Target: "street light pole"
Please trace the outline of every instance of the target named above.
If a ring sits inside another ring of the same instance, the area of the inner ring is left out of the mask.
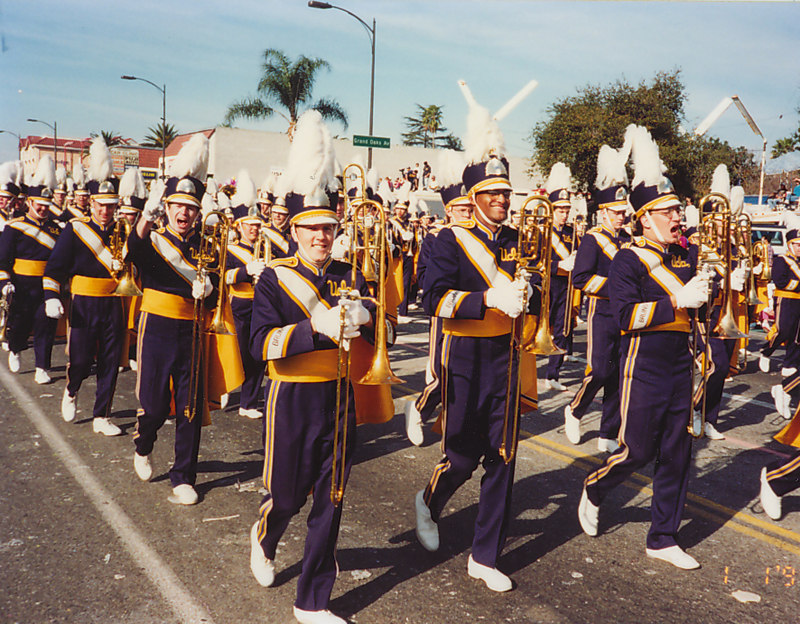
[[[55,164],[56,170],[58,166],[57,145],[57,122],[54,122],[52,125],[47,122],[41,120],[28,118],[27,121],[32,122],[41,123],[53,129],[54,135],[54,156]],[[66,168],[66,161],[65,166]]]
[[[336,9],[345,12],[359,21],[367,31],[371,44],[371,69],[370,92],[369,136],[373,136],[374,103],[375,62],[376,36],[376,21],[373,17],[372,28],[361,18],[347,9],[325,2],[311,0],[307,3],[310,8],[325,9]],[[371,169],[372,165],[372,147],[369,147],[367,169]]]
[[[137,80],[145,82],[153,86],[162,93],[162,148],[161,171],[161,175],[162,179],[165,179],[165,171],[166,157],[165,153],[166,149],[166,133],[167,129],[166,118],[166,84],[161,87],[146,79],[129,75],[123,75],[120,79],[127,80]]]
[[[0,130],[0,133],[6,133],[10,134],[14,136],[18,139],[18,154],[20,161],[21,159],[21,136],[15,133],[8,131],[4,130]]]

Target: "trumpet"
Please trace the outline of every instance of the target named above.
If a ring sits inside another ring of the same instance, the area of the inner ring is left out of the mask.
[[[554,345],[549,323],[549,303],[551,252],[550,247],[553,219],[553,205],[546,196],[534,195],[527,198],[517,214],[517,266],[514,279],[519,279],[526,273],[538,273],[541,277],[541,309],[537,331],[529,342],[524,335],[524,318],[528,303],[526,295],[523,301],[523,313],[512,321],[507,371],[506,398],[502,440],[499,452],[505,463],[510,463],[515,456],[518,440],[522,375],[520,370],[521,350],[543,355],[554,355],[566,352]],[[516,363],[517,369],[516,379],[512,382],[513,367]],[[512,444],[510,448],[506,444],[510,428]],[[532,208],[527,207],[536,201]]]
[[[113,294],[119,296],[141,297],[143,294],[136,284],[132,274],[132,266],[130,262],[124,262],[125,246],[127,239],[130,234],[132,227],[131,223],[124,217],[118,217],[116,221],[110,241],[110,248],[113,259],[117,261],[123,268],[119,271],[114,271],[113,276],[118,282]]]
[[[191,362],[188,400],[185,410],[185,415],[190,421],[196,416],[198,408],[200,374],[206,365],[202,356],[203,338],[204,334],[231,335],[224,323],[223,312],[227,297],[227,289],[225,277],[228,237],[230,225],[225,213],[218,211],[209,211],[203,218],[200,229],[201,242],[196,256],[197,264],[196,280],[204,284],[209,275],[215,273],[219,276],[219,293],[213,317],[207,330],[205,326],[204,299],[195,299],[193,313],[192,358]]]
[[[701,363],[700,381],[695,390],[695,369],[693,366],[693,406],[695,397],[703,397],[699,418],[694,416],[694,410],[690,413],[689,432],[696,438],[702,437],[706,418],[706,388],[711,371],[709,364],[711,357],[710,339],[714,337],[725,339],[738,339],[748,337],[739,331],[733,311],[733,296],[731,286],[732,259],[731,211],[730,202],[726,196],[717,192],[711,192],[702,199],[699,204],[702,208],[708,201],[712,206],[712,211],[704,217],[698,227],[700,243],[697,272],[710,273],[717,269],[723,274],[723,295],[722,313],[716,326],[712,329],[711,313],[713,308],[713,289],[709,287],[709,299],[707,303],[707,319],[703,327],[704,352]],[[698,329],[695,323],[691,346],[693,357],[697,352]]]
[[[572,302],[574,290],[573,279],[573,271],[569,272],[566,299],[566,305],[564,325],[563,335],[568,336],[571,330],[572,318]],[[576,215],[574,221],[574,227],[572,244],[570,252],[574,254],[578,247],[579,241],[579,232],[583,227],[585,230],[585,217],[582,215]]]

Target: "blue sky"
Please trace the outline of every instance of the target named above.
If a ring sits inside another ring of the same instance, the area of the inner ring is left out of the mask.
[[[793,2],[538,2],[496,0],[408,2],[381,0],[342,0],[337,3],[370,23],[377,19],[375,134],[399,143],[405,116],[415,113],[415,104],[443,104],[445,126],[459,136],[463,134],[467,109],[456,80],[465,79],[479,102],[494,111],[532,78],[539,82],[538,88],[501,123],[510,153],[520,156],[530,155],[529,130],[546,116],[547,106],[588,84],[603,86],[622,78],[632,83],[652,79],[656,72],[680,68],[687,93],[686,128],[693,129],[725,96],[739,95],[770,143],[795,131],[800,120],[799,5]],[[133,74],[167,86],[167,119],[183,133],[219,125],[230,102],[256,92],[262,50],[275,47],[293,58],[301,54],[327,59],[333,70],[320,76],[314,97],[333,96],[347,109],[351,122],[347,131],[333,123],[334,135],[368,134],[370,48],[367,33],[357,21],[342,11],[309,9],[305,0],[111,0],[0,0],[0,16],[6,51],[0,54],[0,128],[22,135],[51,133],[45,125],[26,122],[27,117],[58,123],[59,135],[80,138],[105,129],[141,140],[161,115],[161,93],[145,83],[119,80],[122,74]],[[735,144],[758,150],[762,143],[732,106],[708,133]],[[287,123],[278,116],[266,122],[240,122],[239,127],[283,132]],[[16,137],[0,133],[0,161],[16,158]]]

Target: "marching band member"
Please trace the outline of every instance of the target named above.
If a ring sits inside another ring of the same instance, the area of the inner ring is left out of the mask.
[[[620,331],[612,314],[609,299],[608,277],[612,261],[627,238],[620,235],[628,204],[628,179],[625,166],[630,150],[630,140],[626,142],[618,152],[606,144],[600,148],[597,166],[597,201],[600,224],[588,232],[578,247],[573,272],[573,284],[588,297],[587,342],[587,365],[583,381],[574,398],[565,408],[565,430],[568,440],[575,445],[580,443],[580,419],[585,415],[598,391],[603,388],[602,414],[599,429],[598,450],[612,452],[618,448],[616,440],[620,426],[619,403],[619,355]]]
[[[73,175],[74,187],[73,191],[74,201],[74,205],[70,210],[73,216],[67,218],[73,218],[86,216],[89,211],[89,192],[87,186],[88,181],[86,172],[82,163],[78,162],[73,167]]]
[[[550,292],[550,324],[554,345],[568,352],[571,342],[571,330],[569,335],[564,334],[566,314],[571,314],[572,302],[567,301],[568,282],[575,263],[574,240],[575,233],[573,227],[566,223],[569,217],[571,205],[570,197],[571,173],[568,167],[562,163],[555,163],[552,168],[546,184],[548,196],[553,205],[553,223],[551,247],[552,253]],[[559,372],[564,362],[564,355],[549,355],[546,373],[546,387],[559,391],[565,390],[564,385],[559,382]]]
[[[11,217],[11,213],[15,202],[20,192],[20,188],[17,182],[17,178],[19,174],[19,161],[10,161],[0,165],[0,232],[4,229],[7,222]]]
[[[678,546],[676,540],[684,506],[688,484],[692,438],[687,428],[692,414],[692,356],[689,350],[691,322],[688,310],[701,307],[708,299],[708,282],[704,276],[696,275],[696,247],[689,251],[677,244],[680,237],[680,204],[669,180],[665,177],[657,146],[645,128],[635,127],[632,146],[635,175],[630,200],[634,210],[639,237],[616,254],[611,267],[608,286],[612,313],[622,331],[620,404],[621,408],[620,448],[608,457],[600,468],[591,472],[586,478],[578,510],[579,519],[584,532],[591,536],[597,536],[599,507],[608,493],[636,470],[655,459],[651,526],[647,538],[646,555],[667,561],[682,569],[699,568],[697,561]]]
[[[712,333],[707,350],[704,339],[704,332],[698,332],[697,353],[695,357],[705,357],[708,353],[710,361],[706,363],[709,372],[704,383],[698,385],[693,400],[694,410],[702,411],[705,402],[705,414],[704,435],[712,440],[721,440],[726,437],[716,429],[720,411],[725,380],[729,373],[731,359],[736,350],[737,340],[733,338],[723,338]],[[716,327],[723,314],[724,292],[721,283],[724,279],[724,270],[719,267],[715,270],[714,281],[719,287],[711,309],[707,313],[706,321],[712,329]],[[715,170],[712,178],[711,191],[730,198],[731,191],[729,174],[726,165],[719,165]],[[744,289],[745,279],[745,270],[743,265],[733,269],[730,277],[732,296],[736,297]],[[700,207],[701,217],[714,209],[710,201]],[[718,225],[720,237],[730,237],[732,232],[723,232],[721,220]],[[714,254],[721,257],[722,249],[713,249]]]
[[[491,590],[501,592],[512,589],[512,580],[496,567],[505,542],[510,513],[515,461],[505,462],[499,451],[504,444],[516,445],[516,440],[504,440],[505,403],[500,397],[505,395],[508,375],[523,375],[523,396],[535,391],[535,362],[523,371],[515,363],[508,372],[510,334],[514,319],[525,312],[524,305],[532,290],[525,277],[514,278],[517,265],[517,232],[503,224],[509,212],[511,189],[501,130],[485,108],[472,103],[468,120],[467,163],[463,173],[463,185],[473,204],[473,220],[440,231],[425,273],[423,303],[427,314],[442,318],[445,343],[442,358],[443,417],[443,455],[424,490],[417,493],[415,501],[418,539],[427,550],[436,551],[440,543],[438,522],[449,499],[482,462],[485,471],[481,483],[475,531],[467,570],[470,577],[483,580]],[[537,310],[538,302],[531,302],[530,307]]]
[[[108,436],[121,435],[121,429],[109,420],[122,352],[125,328],[122,300],[113,294],[119,282],[114,278],[123,268],[116,266],[110,246],[115,226],[114,217],[119,199],[118,191],[119,181],[113,177],[113,164],[111,154],[102,137],[96,137],[90,149],[89,188],[91,216],[68,221],[46,265],[43,280],[46,312],[49,318],[58,319],[65,313],[60,297],[62,286],[69,282],[72,296],[69,317],[67,381],[61,405],[62,418],[67,422],[73,422],[77,411],[78,392],[83,382],[87,378],[96,359],[97,365],[96,399],[93,410],[93,431]]]
[[[403,298],[398,308],[398,320],[402,322],[409,322],[408,307],[416,298],[416,290],[412,286],[414,279],[414,256],[416,252],[416,242],[409,212],[409,200],[397,202],[394,207],[394,214],[389,220],[389,226],[392,231],[392,238],[398,247],[402,264],[403,286]]]
[[[461,153],[450,150],[443,150],[439,169],[441,182],[438,190],[444,206],[447,224],[431,228],[423,240],[417,265],[417,281],[424,294],[425,288],[425,277],[430,259],[431,251],[442,228],[450,224],[459,224],[469,221],[472,215],[472,202],[465,193],[461,177],[465,165]],[[404,410],[406,434],[414,446],[420,446],[424,440],[422,425],[429,420],[437,406],[441,403],[441,359],[444,340],[442,329],[442,319],[436,316],[431,316],[429,334],[429,355],[426,367],[426,387],[417,399],[407,401]]]
[[[800,486],[800,452],[794,451],[788,460],[774,460],[762,469],[760,477],[760,501],[766,514],[773,520],[779,520],[782,515],[782,497]],[[797,396],[800,391],[800,371],[796,371],[782,381],[786,396],[786,400],[782,414],[786,418],[791,420],[782,431],[775,435],[774,439],[779,442],[800,449],[800,409],[796,409],[793,414],[789,406],[791,395]]]
[[[50,218],[58,222],[61,215],[66,208],[67,188],[67,175],[66,170],[63,166],[59,166],[56,170],[56,186],[53,192],[53,203],[50,209]]]
[[[262,415],[258,407],[259,396],[264,375],[264,360],[253,358],[249,349],[251,318],[252,318],[254,286],[265,267],[264,257],[256,258],[254,254],[256,242],[261,236],[261,229],[266,227],[260,217],[256,205],[256,190],[251,178],[246,171],[242,171],[237,178],[237,193],[232,197],[234,225],[240,235],[239,242],[228,247],[229,254],[226,269],[226,280],[231,289],[231,305],[245,376],[241,391],[239,414],[252,419],[258,419]]]
[[[21,352],[27,349],[28,339],[32,331],[35,357],[35,382],[43,385],[52,381],[47,371],[51,365],[51,355],[58,322],[46,314],[42,279],[47,261],[51,254],[61,230],[48,216],[52,198],[52,189],[55,185],[55,170],[50,156],[44,156],[40,162],[32,185],[27,190],[27,211],[25,215],[8,222],[0,237],[0,291],[7,296],[13,296],[10,308],[8,324],[9,369],[16,374],[21,368]]]
[[[198,133],[182,147],[166,185],[164,201],[167,225],[153,231],[154,222],[162,215],[161,196],[152,194],[127,242],[129,259],[135,263],[142,281],[144,294],[139,322],[137,395],[141,405],[134,440],[135,447],[134,468],[140,479],[148,481],[152,475],[150,457],[158,432],[170,414],[170,401],[174,397],[176,419],[175,460],[169,472],[174,497],[169,501],[187,505],[197,504],[198,496],[194,488],[203,416],[201,410],[190,420],[184,409],[196,398],[188,396],[193,357],[194,300],[203,300],[207,308],[214,304],[216,297],[215,288],[207,276],[204,283],[197,276],[197,254],[201,241],[194,227],[204,193],[208,153],[208,139]],[[198,405],[204,406],[206,390],[201,376],[196,400]]]
[[[274,261],[262,274],[255,288],[250,346],[254,358],[268,361],[269,375],[265,405],[265,449],[264,480],[267,493],[260,508],[259,519],[251,528],[251,569],[258,583],[266,587],[274,582],[276,549],[290,519],[301,510],[310,492],[313,496],[301,572],[298,579],[294,615],[299,622],[307,624],[343,624],[343,620],[327,609],[338,568],[335,553],[343,505],[331,502],[333,458],[342,452],[345,469],[341,486],[346,486],[355,446],[355,410],[352,387],[346,379],[338,379],[339,336],[349,341],[360,335],[360,326],[374,322],[370,314],[360,301],[345,298],[353,288],[363,297],[370,292],[359,271],[354,278],[350,265],[331,260],[331,251],[338,223],[335,211],[336,193],[329,185],[336,184],[333,173],[334,159],[330,134],[317,110],[304,112],[297,124],[286,170],[281,179],[293,239],[298,243],[295,255]],[[334,448],[334,428],[346,426],[349,432],[343,449]],[[344,413],[345,399],[339,401],[339,413],[335,415],[338,392],[349,395],[349,411]]]

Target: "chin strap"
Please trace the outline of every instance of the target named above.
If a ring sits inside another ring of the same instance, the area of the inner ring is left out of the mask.
[[[649,223],[651,228],[654,232],[655,236],[659,243],[666,246],[667,244],[659,228],[658,228],[648,212],[647,215]]]
[[[501,226],[505,221],[496,221],[491,219],[481,210],[476,201],[474,203],[474,209],[481,214],[484,219],[495,226]]]

